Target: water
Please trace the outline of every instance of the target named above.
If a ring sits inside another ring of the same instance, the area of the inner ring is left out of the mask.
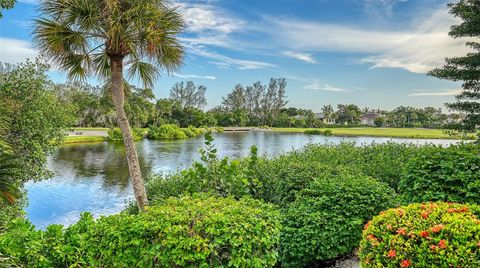
[[[132,198],[132,189],[128,174],[128,171],[123,144],[116,142],[90,144],[68,145],[60,148],[57,153],[49,157],[48,167],[56,174],[53,178],[37,182],[31,182],[26,185],[29,201],[26,211],[29,219],[39,228],[44,228],[50,224],[56,223],[68,225],[77,221],[81,212],[88,211],[96,216],[112,214],[121,211],[124,207],[127,200]],[[271,157],[287,151],[300,148],[311,143],[338,143],[342,141],[354,141],[358,144],[382,143],[387,141],[404,142],[411,142],[419,144],[430,143],[446,145],[456,141],[442,140],[425,140],[358,137],[331,137],[307,135],[299,133],[251,132],[214,134],[215,144],[220,156],[226,156],[236,158],[249,155],[251,145],[257,145],[260,154]],[[198,149],[204,145],[204,137],[200,137],[178,141],[158,141],[144,140],[137,143],[137,150],[142,171],[145,176],[149,174],[171,172],[189,167],[194,161],[199,159]]]

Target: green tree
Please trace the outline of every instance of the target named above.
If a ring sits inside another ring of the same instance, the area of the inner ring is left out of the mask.
[[[462,122],[451,126],[455,129],[466,132],[476,132],[480,124],[480,77],[478,70],[480,67],[480,43],[475,41],[470,41],[465,44],[473,50],[473,51],[462,57],[446,58],[446,63],[443,67],[432,70],[429,74],[438,78],[456,81],[463,81],[462,88],[462,92],[456,96],[457,101],[454,103],[447,103],[446,106],[450,109],[466,113],[466,116]],[[454,38],[460,38],[464,37],[471,38],[476,38],[480,37],[480,29],[478,26],[480,23],[480,0],[461,0],[455,3],[447,4],[452,15],[463,20],[460,24],[452,26],[449,35]]]
[[[168,72],[175,71],[182,64],[184,50],[178,39],[178,34],[184,29],[184,23],[180,15],[165,0],[95,0],[73,1],[43,0],[40,9],[41,16],[35,21],[34,39],[38,49],[42,52],[60,68],[66,70],[68,75],[72,79],[83,79],[93,75],[102,80],[111,87],[112,99],[117,115],[117,122],[122,132],[124,139],[129,170],[138,207],[143,211],[148,202],[130,126],[124,107],[125,100],[124,67],[126,68],[127,78],[138,78],[147,86],[152,86],[162,68]]]
[[[182,82],[174,84],[170,91],[170,99],[179,103],[182,108],[191,108],[202,109],[206,106],[207,102],[205,95],[206,91],[206,87],[202,85],[197,86],[191,81],[187,81],[186,83]]]
[[[9,9],[13,8],[16,2],[15,0],[0,0],[0,14],[0,18],[2,18],[2,13],[1,11],[4,9]]]

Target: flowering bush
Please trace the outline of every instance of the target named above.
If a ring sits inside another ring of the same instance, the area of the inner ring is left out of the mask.
[[[480,267],[480,206],[438,202],[434,203],[414,204],[386,211],[375,217],[364,228],[359,254],[364,267]]]

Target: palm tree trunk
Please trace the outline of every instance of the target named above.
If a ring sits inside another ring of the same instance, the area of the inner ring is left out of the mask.
[[[134,194],[140,211],[144,211],[146,206],[148,205],[148,201],[143,180],[142,179],[140,167],[137,154],[128,119],[124,109],[124,100],[123,63],[123,57],[115,57],[113,56],[109,59],[111,60],[112,82],[112,98],[117,114],[117,122],[122,132],[126,153],[129,171],[133,186]]]

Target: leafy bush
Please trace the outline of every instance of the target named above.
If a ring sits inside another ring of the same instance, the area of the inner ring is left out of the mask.
[[[115,141],[123,141],[123,136],[122,132],[120,128],[110,128],[107,132],[108,136],[108,140]],[[133,128],[132,131],[132,136],[134,140],[142,140],[145,136],[146,134],[144,129],[138,128]]]
[[[254,193],[257,181],[253,178],[251,169],[255,164],[257,160],[257,151],[256,147],[252,147],[251,155],[248,159],[232,160],[228,158],[218,159],[216,150],[213,145],[213,138],[208,131],[205,135],[206,140],[204,148],[200,150],[201,156],[201,161],[193,164],[191,168],[167,176],[155,175],[150,179],[146,186],[147,195],[151,204],[162,204],[163,200],[169,197],[179,197],[186,194],[205,193],[224,197],[231,196],[238,198],[245,196],[250,196],[255,197]],[[138,209],[135,203],[131,203],[127,208],[128,213],[133,214],[138,213]]]
[[[413,204],[403,207],[389,210],[375,217],[365,226],[359,252],[364,267],[480,267],[480,207],[476,205],[467,205],[438,202],[440,203]]]
[[[219,198],[200,196],[196,198],[189,197],[166,199],[164,205],[148,208],[147,212],[136,215],[119,214],[94,220],[90,214],[83,214],[79,222],[65,229],[60,225],[51,225],[44,231],[36,231],[29,222],[19,221],[12,225],[5,235],[0,236],[0,253],[13,265],[44,267],[93,266],[94,267],[245,267],[272,267],[276,262],[277,256],[276,247],[279,238],[280,226],[278,212],[270,205],[251,199],[244,199],[237,201],[231,198]]]
[[[318,129],[308,129],[304,131],[304,134],[313,135],[323,135],[324,132],[322,130]]]
[[[149,129],[148,134],[148,138],[153,139],[186,139],[188,138],[186,134],[177,126],[172,124],[165,124],[158,127],[153,127]]]
[[[196,128],[192,126],[187,127],[189,128],[181,129],[185,134],[187,137],[192,138],[190,137],[195,137],[205,132],[205,130],[201,128]]]
[[[405,174],[401,180],[399,189],[405,202],[411,203],[415,202],[434,201],[448,201],[466,203],[480,203],[480,146],[473,144],[463,144],[459,145],[453,145],[447,148],[437,147],[433,146],[421,148],[421,152],[407,162]]]
[[[304,190],[298,193],[295,201],[288,205],[284,212],[282,223],[283,227],[281,236],[280,247],[282,265],[286,267],[301,267],[347,254],[357,247],[360,240],[362,227],[366,221],[386,208],[394,206],[395,194],[387,185],[369,177],[346,174],[331,177],[327,175],[316,179]]]

